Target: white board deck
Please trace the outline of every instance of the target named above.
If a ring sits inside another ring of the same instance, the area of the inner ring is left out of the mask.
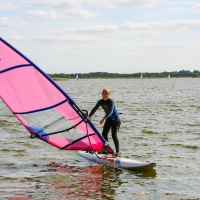
[[[146,168],[153,168],[157,165],[154,163],[149,163],[136,160],[126,158],[118,157],[112,157],[112,155],[98,154],[97,153],[97,157],[94,153],[88,153],[84,151],[79,151],[79,155],[95,162],[100,163],[106,165],[118,167],[123,168],[131,169]]]

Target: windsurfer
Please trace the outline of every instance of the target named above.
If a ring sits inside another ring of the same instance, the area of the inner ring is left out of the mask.
[[[89,119],[91,119],[92,116],[97,110],[100,106],[102,107],[105,113],[105,115],[100,121],[100,125],[104,124],[102,135],[107,142],[108,140],[108,134],[111,128],[112,135],[112,139],[113,139],[116,151],[115,157],[120,156],[119,147],[119,141],[117,135],[118,130],[121,123],[120,121],[119,114],[116,108],[114,101],[111,99],[110,98],[110,91],[108,88],[104,88],[102,92],[102,99],[100,99],[91,111],[89,115]]]

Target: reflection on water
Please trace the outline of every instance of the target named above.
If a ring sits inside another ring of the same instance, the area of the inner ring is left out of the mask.
[[[62,199],[115,199],[116,191],[123,183],[122,179],[120,177],[124,172],[124,170],[119,168],[96,165],[84,167],[71,166],[53,162],[45,166],[41,171],[43,175],[41,177],[39,172],[38,176],[30,177],[11,178],[7,177],[0,177],[0,180],[4,182],[5,186],[5,190],[1,189],[0,193],[8,199],[16,200],[20,198],[21,199]],[[151,178],[156,176],[155,168],[150,170],[141,171],[133,172],[127,172],[132,176],[137,176],[143,178]],[[8,191],[7,184],[12,185],[12,189]],[[34,167],[38,167],[36,164]]]
[[[155,178],[156,176],[156,169],[155,168],[152,168],[148,169],[137,169],[131,170],[132,174],[139,177],[144,178]]]

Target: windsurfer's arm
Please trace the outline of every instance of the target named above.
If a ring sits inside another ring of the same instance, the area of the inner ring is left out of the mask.
[[[88,117],[90,120],[92,116],[95,112],[96,112],[100,105],[99,100],[93,109],[92,109]]]

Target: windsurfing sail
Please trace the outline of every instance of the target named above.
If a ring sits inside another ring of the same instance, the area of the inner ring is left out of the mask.
[[[87,150],[100,151],[106,143],[105,139],[101,135],[89,119],[87,119],[87,113],[81,110],[65,91],[62,90],[53,80],[31,61],[0,37],[0,96],[3,101],[24,126],[31,134],[32,137],[36,137],[60,149],[71,150]],[[108,148],[110,153],[113,151]]]

